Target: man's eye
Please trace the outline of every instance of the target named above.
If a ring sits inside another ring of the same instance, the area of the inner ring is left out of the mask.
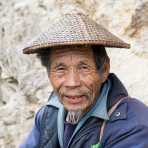
[[[82,66],[83,69],[88,69],[88,67],[86,66]]]
[[[62,72],[66,69],[63,67],[59,67],[55,69],[57,70],[55,71],[60,72]]]
[[[86,70],[85,71],[89,70],[89,67],[87,66],[80,66],[81,71],[82,70]]]

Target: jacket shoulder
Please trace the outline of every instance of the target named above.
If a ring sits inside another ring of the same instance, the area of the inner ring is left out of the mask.
[[[120,104],[112,115],[110,121],[107,122],[104,133],[103,144],[106,145],[107,148],[109,147],[120,147],[120,148],[124,147],[128,147],[129,144],[134,147],[135,146],[138,144],[142,143],[145,144],[146,148],[148,146],[148,142],[147,141],[144,137],[148,134],[148,115],[147,117],[148,112],[148,108],[145,104],[138,100],[134,98],[128,98],[121,102],[121,104]]]
[[[51,125],[53,120],[55,123],[55,121],[57,117],[58,109],[52,106],[48,105],[45,105],[43,106],[37,111],[35,119],[36,127],[37,125],[38,129],[42,129],[45,124],[50,121],[50,125]]]
[[[134,122],[134,124],[146,126],[148,127],[148,107],[142,102],[137,99],[133,98],[132,98],[128,100],[127,103],[127,120],[133,122]]]
[[[118,106],[114,112],[112,114],[110,118],[109,124],[110,123],[117,121],[118,122],[116,123],[121,122],[120,124],[122,125],[122,122],[124,127],[125,123],[123,122],[131,123],[131,124],[136,126],[137,125],[141,125],[139,124],[143,125],[148,126],[148,107],[143,103],[137,99],[133,98],[128,98],[124,100],[118,105]]]
[[[53,144],[55,148],[56,146],[57,148],[58,143],[57,132],[57,119],[58,109],[54,107],[49,105],[46,105],[42,107],[41,108],[38,112],[36,116],[36,122],[38,125],[38,127],[40,131],[40,147],[45,147],[43,146],[51,147]]]

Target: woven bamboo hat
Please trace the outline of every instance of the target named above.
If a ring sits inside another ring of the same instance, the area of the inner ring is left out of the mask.
[[[66,14],[62,16],[59,20],[52,24],[50,24],[49,28],[46,32],[42,33],[25,47],[23,49],[23,53],[25,54],[29,54],[43,52],[49,50],[51,46],[52,47],[75,45],[101,45],[107,47],[126,48],[130,48],[130,45],[126,43],[114,35],[106,29],[85,15],[81,13],[74,13],[70,14]]]

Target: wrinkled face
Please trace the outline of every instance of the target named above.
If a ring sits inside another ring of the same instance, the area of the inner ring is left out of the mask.
[[[49,77],[52,85],[55,91],[58,95],[60,99],[61,102],[68,111],[80,111],[80,110],[84,112],[88,110],[94,103],[96,101],[96,97],[98,94],[99,96],[101,84],[107,79],[106,70],[102,72],[101,73],[97,71],[93,53],[91,48],[69,48],[57,49],[59,48],[52,50],[51,53],[50,58],[51,64],[49,72]]]

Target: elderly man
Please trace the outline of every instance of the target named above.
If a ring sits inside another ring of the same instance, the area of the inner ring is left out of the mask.
[[[55,23],[50,25],[49,30],[41,35],[26,47],[22,50],[26,54],[36,53],[41,60],[42,64],[47,68],[48,76],[53,87],[53,91],[50,96],[48,103],[37,112],[34,125],[28,137],[20,147],[21,148],[101,148],[148,148],[148,108],[143,104],[137,100],[130,97],[129,96],[126,89],[116,75],[110,72],[110,61],[104,47],[129,48],[129,45],[121,40],[101,26],[84,15],[82,14],[77,13],[73,14],[67,14],[63,16]]]

